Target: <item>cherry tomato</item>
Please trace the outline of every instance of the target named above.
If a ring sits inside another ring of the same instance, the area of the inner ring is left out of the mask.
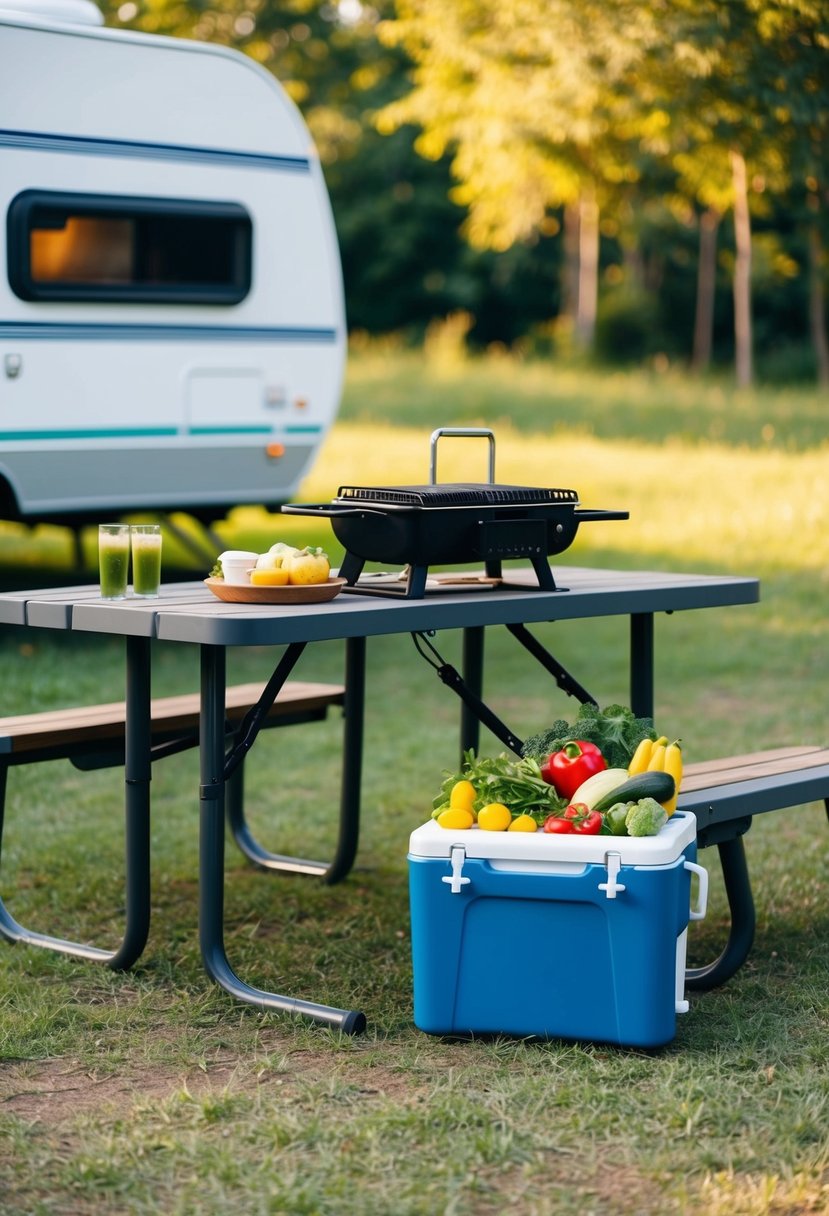
[[[584,819],[590,813],[590,809],[586,803],[574,803],[567,806],[562,815],[567,819],[573,821]]]
[[[543,825],[543,831],[546,833],[559,834],[572,833],[574,830],[574,825],[572,821],[561,816],[553,815],[548,816]]]
[[[596,811],[590,811],[583,817],[573,822],[573,831],[578,834],[599,834],[601,830],[603,822],[603,818],[600,812]]]

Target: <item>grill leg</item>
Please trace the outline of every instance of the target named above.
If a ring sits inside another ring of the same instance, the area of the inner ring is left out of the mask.
[[[728,903],[731,915],[731,927],[727,943],[721,955],[714,962],[703,967],[686,970],[686,983],[689,988],[704,991],[717,987],[731,978],[746,960],[753,944],[755,928],[755,910],[742,835],[718,844]]]

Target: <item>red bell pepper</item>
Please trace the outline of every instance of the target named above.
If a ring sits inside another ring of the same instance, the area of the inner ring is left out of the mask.
[[[541,775],[548,784],[552,784],[560,796],[569,799],[573,796],[583,782],[596,773],[606,769],[607,764],[599,748],[588,741],[574,740],[566,743],[561,750],[550,755],[541,766]]]

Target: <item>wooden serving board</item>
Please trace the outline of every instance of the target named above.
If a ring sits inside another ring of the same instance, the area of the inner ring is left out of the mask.
[[[230,584],[221,579],[209,577],[204,580],[205,584],[216,597],[225,602],[255,604],[280,604],[317,603],[330,600],[339,594],[346,582],[345,578],[331,577],[324,583],[301,585],[263,586]]]

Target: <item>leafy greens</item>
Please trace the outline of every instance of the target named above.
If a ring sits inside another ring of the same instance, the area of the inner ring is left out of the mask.
[[[601,710],[593,703],[582,704],[572,725],[558,719],[551,727],[528,738],[523,745],[523,756],[541,761],[549,755],[558,751],[570,740],[585,740],[598,746],[609,768],[627,768],[639,742],[645,737],[654,739],[656,735],[651,718],[637,718],[629,708],[619,705],[611,705]]]

